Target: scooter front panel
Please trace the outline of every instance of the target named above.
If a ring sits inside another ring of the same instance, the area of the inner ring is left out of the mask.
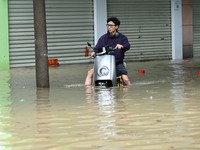
[[[106,82],[107,81],[111,82],[114,87],[116,84],[116,72],[115,57],[112,55],[103,55],[101,56],[96,56],[94,64],[94,81],[95,83],[99,81],[104,82],[104,81]]]

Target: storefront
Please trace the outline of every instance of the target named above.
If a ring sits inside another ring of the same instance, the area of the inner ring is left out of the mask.
[[[126,57],[126,61],[145,60],[173,59],[173,46],[179,44],[181,38],[179,33],[175,32],[176,28],[173,28],[172,3],[175,5],[180,2],[180,0],[176,1],[168,0],[157,1],[153,0],[127,0],[123,1],[117,0],[100,0],[102,1],[94,0],[57,0],[59,1],[46,0],[46,8],[47,38],[49,58],[54,58],[58,59],[60,64],[81,63],[87,63],[91,60],[84,56],[85,45],[88,41],[94,44],[97,38],[97,31],[102,30],[102,34],[106,29],[103,23],[98,27],[97,22],[105,22],[106,17],[115,16],[121,20],[120,30],[119,31],[125,34],[128,38],[132,46],[130,51],[127,52]],[[33,4],[33,0],[20,1],[22,0],[8,0],[8,30],[9,34],[7,39],[9,47],[9,59],[10,67],[22,67],[35,66],[35,54],[34,35]],[[199,29],[200,20],[198,15],[199,13],[200,2],[197,0],[193,0],[193,54],[194,57],[200,57],[200,42],[198,42],[200,38]],[[173,36],[174,34],[178,35],[177,39],[180,39],[174,42]],[[99,16],[105,19],[98,20]],[[7,53],[5,49],[5,54]]]
[[[88,59],[84,57],[84,48],[87,41],[93,41],[93,5],[92,0],[58,0],[54,1],[50,0],[46,0],[46,16],[47,36],[48,50],[49,58],[54,58],[58,59],[61,64],[76,63],[88,62]],[[10,57],[10,67],[18,67],[33,66],[35,65],[34,30],[33,7],[33,0],[28,0],[24,1],[18,0],[9,0],[9,35]]]
[[[132,49],[126,54],[128,54],[126,58],[129,60],[139,60],[143,59],[147,60],[166,59],[172,59],[171,36],[171,0],[164,0],[160,1],[150,0],[143,2],[139,0],[127,0],[123,1],[119,0],[108,0],[108,16],[118,16],[121,20],[121,24],[120,31],[127,35],[132,46]]]

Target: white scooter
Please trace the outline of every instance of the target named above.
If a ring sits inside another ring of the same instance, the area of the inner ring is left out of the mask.
[[[98,49],[95,56],[94,65],[94,69],[93,82],[95,86],[103,86],[108,87],[119,86],[123,86],[123,82],[121,76],[119,77],[116,76],[116,68],[115,57],[113,54],[115,50],[116,49],[114,49],[110,47],[103,47],[99,49]],[[87,43],[88,46],[92,48],[90,43]]]

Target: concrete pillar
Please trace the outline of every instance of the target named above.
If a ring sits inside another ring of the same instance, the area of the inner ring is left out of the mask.
[[[107,31],[106,23],[107,17],[107,0],[94,0],[94,40],[95,44],[96,44],[100,36],[106,33]]]
[[[182,31],[182,0],[171,0],[171,20],[172,36],[172,59],[183,59],[183,48]]]
[[[49,88],[49,77],[48,58],[47,44],[46,25],[45,0],[33,0],[34,14],[34,25],[35,43],[35,53],[36,61],[35,59],[36,65],[36,86],[39,88]]]

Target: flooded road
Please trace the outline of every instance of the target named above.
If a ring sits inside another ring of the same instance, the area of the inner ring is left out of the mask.
[[[50,67],[50,89],[36,89],[35,84],[35,70],[32,68],[16,68],[9,71],[1,70],[0,73],[0,150],[101,150],[196,150],[200,149],[200,85],[200,78],[197,74],[200,69],[200,60],[194,60],[174,61],[168,60],[144,62],[127,62],[127,68],[132,85],[127,87],[99,88],[91,86],[85,87],[84,82],[87,71],[92,65],[84,64],[66,65],[62,65],[58,67]],[[145,70],[144,74],[138,74],[139,69]]]

